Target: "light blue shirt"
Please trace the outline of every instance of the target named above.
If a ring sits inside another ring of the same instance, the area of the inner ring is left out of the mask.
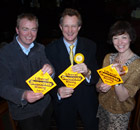
[[[69,44],[63,37],[63,40],[68,52],[69,55],[70,51],[70,48],[69,47],[71,46],[70,42]],[[75,55],[77,43],[77,39],[73,44],[71,44],[74,45],[73,52],[73,57]]]
[[[16,39],[22,50],[26,55],[28,55],[32,47],[33,48],[34,47],[34,43],[31,43],[28,48],[26,48],[18,41],[18,37],[17,35]]]

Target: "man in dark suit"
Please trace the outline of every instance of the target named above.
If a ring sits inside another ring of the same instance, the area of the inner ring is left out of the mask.
[[[85,128],[85,130],[97,130],[98,128],[98,122],[96,118],[96,114],[98,105],[97,97],[95,88],[95,84],[96,84],[98,80],[98,76],[96,71],[97,69],[97,65],[95,56],[96,51],[96,47],[95,43],[88,39],[84,38],[78,36],[78,33],[81,27],[82,22],[81,17],[78,11],[73,9],[65,9],[60,19],[60,25],[59,25],[63,35],[64,36],[46,46],[46,54],[48,58],[51,62],[55,69],[56,73],[55,78],[55,82],[57,83],[57,87],[56,87],[52,90],[52,94],[54,98],[54,105],[56,121],[58,126],[58,130],[75,130],[76,128],[76,123],[77,115],[79,115],[80,116]],[[67,69],[71,64],[69,57],[69,53],[70,51],[69,47],[70,45],[74,45],[73,51],[74,55],[78,53],[82,53],[83,54],[85,59],[83,63],[78,64],[74,63],[72,70],[79,73],[83,74],[84,77],[85,75],[85,80],[79,85],[74,89],[69,87],[67,87],[62,83],[58,77],[61,73]]]

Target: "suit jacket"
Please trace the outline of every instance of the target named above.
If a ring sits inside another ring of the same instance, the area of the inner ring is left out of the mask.
[[[85,59],[85,61],[84,62],[91,71],[92,72],[91,77],[91,82],[89,83],[85,80],[77,87],[76,87],[74,92],[72,96],[68,100],[71,100],[71,102],[76,102],[74,101],[81,103],[85,101],[86,101],[87,96],[82,96],[85,95],[91,96],[91,99],[93,99],[95,103],[96,104],[97,104],[97,100],[95,86],[98,80],[98,75],[96,71],[98,67],[97,65],[96,58],[96,44],[92,41],[88,39],[84,38],[78,37],[78,40],[76,49],[76,53],[81,53],[84,55]],[[60,80],[58,77],[61,73],[71,65],[69,58],[69,54],[68,53],[62,37],[59,39],[54,41],[46,46],[46,53],[47,57],[54,67],[55,69],[55,79],[54,79],[57,85],[57,87],[56,87],[51,91],[53,96],[56,100],[54,101],[58,101],[57,94],[57,89],[62,86],[65,86]],[[62,101],[63,103],[63,100],[67,100],[67,99],[63,99]]]

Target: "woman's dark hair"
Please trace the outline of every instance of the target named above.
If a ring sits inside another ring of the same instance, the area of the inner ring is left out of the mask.
[[[131,43],[134,43],[136,39],[136,33],[134,29],[130,24],[129,22],[125,21],[118,21],[112,25],[109,32],[108,39],[108,41],[111,45],[113,43],[112,40],[113,36],[120,35],[125,34],[123,33],[128,33],[129,36],[131,40]]]

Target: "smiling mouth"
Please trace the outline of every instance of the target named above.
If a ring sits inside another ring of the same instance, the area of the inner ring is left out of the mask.
[[[118,46],[119,50],[120,49],[124,48],[124,46]]]
[[[32,39],[32,37],[28,37],[25,39],[30,40]]]

